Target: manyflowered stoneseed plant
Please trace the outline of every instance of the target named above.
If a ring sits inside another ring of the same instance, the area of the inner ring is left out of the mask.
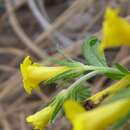
[[[81,50],[85,60],[85,64],[72,60],[66,60],[59,62],[57,66],[49,67],[33,62],[29,56],[25,57],[23,61],[20,66],[21,75],[22,75],[24,89],[27,94],[31,94],[32,90],[36,90],[40,91],[40,84],[48,85],[54,83],[59,84],[59,81],[68,82],[73,78],[74,83],[66,88],[61,87],[64,89],[55,95],[43,109],[27,117],[26,120],[29,123],[33,125],[34,129],[43,130],[49,122],[49,126],[56,121],[56,117],[61,113],[66,116],[68,120],[72,125],[72,130],[108,130],[106,129],[115,130],[123,130],[124,126],[128,124],[128,120],[130,119],[130,71],[125,68],[121,65],[117,63],[111,66],[108,66],[103,50],[106,48],[115,47],[125,45],[130,46],[130,37],[129,39],[130,31],[130,25],[125,19],[120,17],[118,14],[119,11],[117,9],[107,8],[105,14],[103,25],[103,33],[101,41],[96,37],[92,36],[86,39],[82,45]],[[91,96],[91,92],[89,87],[86,81],[99,74],[107,77],[114,80],[118,80],[113,84],[105,89]]]

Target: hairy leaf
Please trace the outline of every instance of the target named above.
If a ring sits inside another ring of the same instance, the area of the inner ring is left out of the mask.
[[[69,70],[58,75],[56,75],[56,76],[51,78],[46,81],[45,80],[45,84],[50,84],[55,82],[56,81],[63,79],[64,80],[74,78],[79,76],[83,74],[83,71],[81,70],[75,70],[71,69],[73,70]]]
[[[87,38],[85,42],[83,43],[82,48],[82,52],[85,58],[87,64],[93,65],[96,66],[107,66],[106,60],[103,52],[99,52],[98,47],[99,49],[100,42],[97,37],[93,36],[90,36],[92,37]]]
[[[53,122],[57,116],[58,112],[61,110],[64,103],[64,101],[69,99],[74,100],[78,102],[82,103],[91,95],[90,92],[89,88],[83,84],[79,84],[81,85],[75,86],[75,88],[68,90],[70,89],[68,89],[61,91],[54,99],[52,103],[51,101],[51,105],[54,105],[54,110],[52,115],[50,121]]]

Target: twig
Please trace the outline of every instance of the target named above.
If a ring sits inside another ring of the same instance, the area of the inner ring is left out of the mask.
[[[0,70],[8,72],[12,72],[16,71],[16,69],[12,67],[5,65],[1,65],[0,63]]]
[[[13,76],[6,81],[2,83],[1,84],[1,89],[0,87],[1,91],[0,96],[0,101],[9,93],[11,92],[12,94],[12,90],[15,89],[16,89],[17,84],[20,83],[20,79],[18,78],[20,78],[18,74],[19,73],[15,73]]]
[[[130,63],[130,56],[128,56],[120,62],[122,65],[126,65],[129,61]]]
[[[62,15],[58,17],[52,25],[44,32],[36,39],[36,42],[39,43],[42,41],[43,41],[50,36],[53,32],[59,28],[64,24],[66,23],[68,19],[72,17],[74,13],[78,12],[79,10],[82,11],[88,7],[93,3],[93,0],[88,0],[86,3],[86,0],[76,0],[69,9],[66,10]]]
[[[45,19],[45,16],[43,16],[37,7],[34,1],[35,0],[28,0],[27,2],[34,15],[35,16],[42,27],[42,28],[46,30],[50,27],[51,27],[51,26],[47,19]],[[71,40],[67,38],[60,33],[56,31],[52,34],[50,35],[49,36],[54,43],[57,44],[58,41],[59,43],[59,41],[65,44],[66,45],[68,45],[71,41]],[[44,14],[48,15],[45,13],[45,9],[43,10],[44,12]]]
[[[95,16],[94,17],[91,21],[92,22],[88,25],[90,26],[88,26],[84,29],[82,33],[89,31],[96,23],[101,17],[103,15],[104,9],[103,7],[98,14],[97,12],[97,15]]]
[[[45,8],[45,0],[38,0],[37,3],[39,7],[41,14],[48,20],[46,21],[50,21],[50,18],[49,18]]]
[[[0,120],[0,121],[3,126],[3,130],[11,130],[11,126],[7,120],[8,119],[4,119]]]
[[[25,5],[23,4],[27,1],[26,0],[22,0],[19,2],[15,2],[17,3],[13,6],[13,10],[17,10],[18,9],[23,5]],[[8,13],[6,12],[1,16],[0,21],[1,21],[0,24],[0,29],[3,25],[5,20],[8,16]]]
[[[25,114],[23,113],[22,112],[19,116],[20,120],[20,124],[21,128],[20,126],[21,130],[27,130],[25,123]]]
[[[23,50],[16,48],[11,48],[13,47],[6,48],[0,47],[0,53],[4,53],[8,54],[19,55],[19,56],[28,55],[28,53],[23,51]]]
[[[42,53],[44,52],[34,44],[32,40],[31,42],[31,38],[30,40],[20,26],[15,15],[13,11],[13,7],[11,5],[11,1],[9,0],[5,0],[6,4],[6,6],[7,12],[9,16],[10,22],[14,30],[18,36],[29,49],[31,50],[41,58],[45,58],[46,57],[46,53]]]
[[[5,113],[2,107],[0,107],[0,113],[1,113],[0,117],[1,115],[0,120],[0,124],[2,125],[3,129],[4,130],[11,130],[11,126],[8,121],[4,115],[5,115]],[[1,117],[2,117],[2,118],[1,119]]]

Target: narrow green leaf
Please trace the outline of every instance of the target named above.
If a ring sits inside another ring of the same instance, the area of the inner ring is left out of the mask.
[[[61,110],[65,100],[72,99],[78,102],[83,103],[86,99],[86,98],[90,97],[91,93],[90,95],[90,90],[86,85],[82,84],[78,85],[74,88],[68,91],[68,89],[62,91],[54,98],[53,103],[52,101],[50,105],[54,106],[54,110],[50,120],[50,122],[54,122],[54,121],[56,118],[59,111]]]
[[[83,74],[83,71],[81,70],[75,70],[71,69],[73,70],[69,70],[60,74],[55,76],[55,77],[50,78],[49,80],[45,81],[45,84],[49,84],[54,83],[54,82],[62,79],[65,80],[77,77]]]
[[[100,66],[107,66],[106,60],[104,55],[105,54],[98,51],[98,50],[100,43],[100,42],[97,37],[93,36],[92,36],[88,38],[87,38],[85,42],[83,43],[82,48],[82,52],[86,60],[86,63],[91,65]]]
[[[59,99],[58,103],[57,101],[54,108],[54,110],[51,117],[50,122],[54,122],[60,110],[61,110],[65,99],[64,98],[60,98],[62,99]]]
[[[111,79],[116,80],[118,80],[124,77],[126,75],[122,73],[123,74],[116,74],[109,72],[103,74],[106,74],[104,75]]]
[[[73,99],[78,102],[82,102],[81,103],[85,101],[87,97],[90,97],[91,95],[91,93],[89,87],[88,87],[83,83],[81,84],[80,84],[73,89],[70,94],[71,98],[72,99]]]
[[[128,70],[118,63],[117,64],[116,62],[115,67],[123,73],[125,74],[129,74],[130,72]]]
[[[81,63],[77,61],[71,60],[72,61],[68,60],[61,60],[63,61],[58,61],[57,64],[63,66],[76,67],[81,66]]]

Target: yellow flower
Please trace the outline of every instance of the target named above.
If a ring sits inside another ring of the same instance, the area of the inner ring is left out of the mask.
[[[101,106],[89,111],[85,111],[83,107],[77,103],[73,101],[66,101],[64,105],[65,112],[68,119],[69,119],[73,126],[73,130],[106,130],[106,128],[110,126],[113,123],[121,118],[129,112],[130,108],[130,100],[126,99],[122,99],[122,100],[114,102],[113,103]]]
[[[122,18],[119,16],[118,15],[119,10],[117,9],[107,8],[106,12],[105,13],[105,19],[103,23],[103,30],[102,28],[103,35],[101,44],[99,50],[102,51],[106,48],[116,47],[118,46],[125,45],[130,46],[130,24],[123,18]]]
[[[49,106],[47,107],[42,110],[38,112],[33,115],[27,117],[26,120],[26,121],[34,126],[34,129],[43,130],[46,125],[49,121],[49,120],[51,117],[51,116],[53,109],[51,106]]]
[[[38,89],[38,90],[40,89],[38,85],[43,81],[44,81],[56,76],[57,75],[66,71],[70,69],[70,68],[66,66],[50,67],[42,66],[38,64],[34,63],[33,64],[29,57],[28,55],[24,60],[23,62],[20,66],[21,73],[23,78],[23,82],[25,91],[29,94],[31,93],[32,89]]]
[[[88,100],[92,101],[94,104],[98,104],[102,101],[104,97],[110,96],[115,93],[119,91],[124,88],[126,88],[129,84],[130,86],[130,75],[126,75],[126,76],[121,79],[121,80],[114,84],[104,90],[103,90],[100,92],[99,92],[96,94],[90,97]]]

